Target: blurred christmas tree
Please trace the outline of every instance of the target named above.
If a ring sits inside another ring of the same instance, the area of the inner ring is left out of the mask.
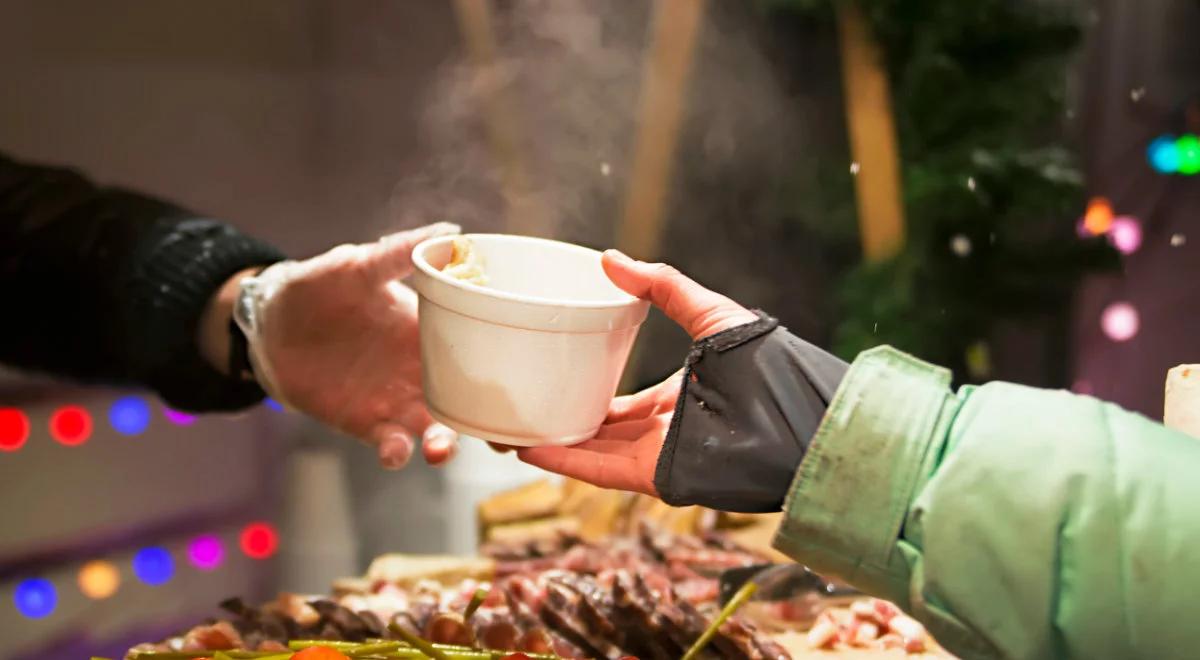
[[[1064,139],[1068,59],[1079,41],[1080,30],[1070,16],[1037,4],[1012,0],[857,0],[858,9],[882,53],[892,95],[901,170],[906,239],[898,254],[885,260],[858,265],[845,276],[838,296],[843,315],[835,334],[835,351],[849,359],[865,348],[887,343],[953,369],[960,382],[987,378],[987,342],[1000,321],[1049,315],[1066,316],[1075,286],[1086,273],[1118,266],[1118,255],[1103,239],[1079,240],[1074,229],[1083,208],[1082,176]],[[853,240],[855,222],[854,177],[861,163],[812,172],[815,184],[806,188],[804,216],[815,220],[832,242]],[[776,11],[796,12],[835,25],[840,0],[775,0],[768,4]]]

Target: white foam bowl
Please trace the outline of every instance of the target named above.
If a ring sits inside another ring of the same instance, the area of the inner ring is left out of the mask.
[[[412,286],[418,292],[423,390],[432,417],[465,435],[514,446],[570,445],[593,437],[604,419],[640,327],[648,312],[648,304],[619,290],[602,271],[599,252],[579,246],[545,239],[508,235],[476,234],[467,236],[484,260],[489,283],[484,287],[447,276],[440,271],[451,259],[453,236],[433,238],[418,244],[412,256],[416,268]]]

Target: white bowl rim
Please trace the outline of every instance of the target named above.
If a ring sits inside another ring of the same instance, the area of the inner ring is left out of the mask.
[[[578,309],[615,309],[629,306],[643,301],[622,291],[620,299],[603,301],[584,301],[559,299],[513,293],[482,286],[445,275],[442,271],[432,266],[424,257],[424,252],[430,245],[452,241],[457,236],[468,238],[478,237],[497,238],[509,241],[537,242],[554,244],[576,251],[600,255],[599,251],[579,245],[551,239],[510,234],[486,233],[474,233],[458,235],[445,235],[429,238],[416,245],[411,256],[414,266],[424,274],[456,288],[494,298],[540,306],[573,308]]]

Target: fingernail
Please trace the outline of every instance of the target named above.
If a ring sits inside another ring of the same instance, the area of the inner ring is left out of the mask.
[[[457,454],[458,444],[451,438],[440,436],[427,441],[426,446],[430,453],[437,455],[441,455],[435,463],[439,465],[449,461]]]
[[[453,441],[459,436],[454,430],[442,424],[435,422],[426,428],[423,434],[423,438],[424,442]]]
[[[440,465],[452,459],[457,453],[459,448],[458,441],[458,434],[450,428],[438,423],[434,423],[426,429],[423,435],[423,445],[427,459],[431,459],[430,455],[445,454],[435,460],[430,460],[430,464]]]
[[[391,436],[380,443],[378,451],[380,462],[383,467],[390,470],[398,470],[406,466],[412,455],[412,442],[407,437],[399,436]]]

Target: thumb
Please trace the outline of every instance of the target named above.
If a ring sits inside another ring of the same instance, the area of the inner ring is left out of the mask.
[[[693,339],[697,340],[727,329],[758,320],[756,315],[727,297],[707,289],[669,265],[647,263],[635,260],[616,250],[608,250],[603,254],[602,265],[609,278],[621,289],[634,296],[648,300],[684,329]]]
[[[414,445],[413,438],[402,425],[386,422],[373,427],[367,434],[367,441],[376,446],[377,451],[380,462],[385,468],[395,470],[404,467],[412,456]]]
[[[383,237],[376,242],[372,260],[386,277],[399,279],[407,276],[412,270],[412,252],[418,244],[430,238],[461,233],[461,227],[455,223],[441,222],[409,230],[394,233]]]

